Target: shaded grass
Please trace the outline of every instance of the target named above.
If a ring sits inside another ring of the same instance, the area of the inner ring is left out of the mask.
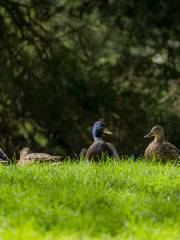
[[[1,222],[0,235],[3,240],[6,239],[179,239],[180,233],[180,168],[172,165],[149,164],[144,162],[123,161],[118,163],[112,162],[103,163],[98,165],[94,164],[76,163],[65,163],[57,166],[37,165],[19,168],[15,166],[4,167],[0,166],[0,218]]]

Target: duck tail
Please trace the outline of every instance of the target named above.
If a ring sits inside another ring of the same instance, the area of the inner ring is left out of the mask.
[[[64,157],[62,156],[53,156],[53,159],[56,161],[63,161],[64,159]]]

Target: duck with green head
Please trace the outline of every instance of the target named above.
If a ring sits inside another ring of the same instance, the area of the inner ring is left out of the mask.
[[[170,143],[165,141],[165,137],[163,128],[161,126],[157,125],[153,127],[148,134],[143,137],[147,138],[154,137],[154,139],[148,146],[145,151],[145,157],[147,160],[151,160],[155,158],[157,160],[159,160],[163,162],[172,161],[179,161],[180,159],[180,150],[174,145]]]
[[[104,154],[108,156],[116,159],[118,158],[118,154],[114,145],[110,143],[105,141],[103,138],[103,134],[112,135],[112,132],[107,129],[105,123],[102,121],[98,121],[94,123],[92,130],[92,134],[94,142],[93,143],[88,149],[85,156],[85,159],[89,160],[100,161],[102,157]]]

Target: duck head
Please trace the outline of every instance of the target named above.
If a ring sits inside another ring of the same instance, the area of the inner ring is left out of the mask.
[[[158,125],[157,125],[153,127],[152,128],[148,134],[144,136],[144,138],[148,138],[153,137],[158,141],[163,141],[164,139],[164,131],[162,127]]]
[[[20,159],[21,159],[28,154],[32,153],[31,152],[30,148],[27,147],[23,148],[20,152]]]
[[[105,123],[102,121],[98,121],[94,123],[92,130],[92,135],[94,139],[97,138],[101,137],[104,133],[105,134],[112,135],[112,132],[107,129]]]

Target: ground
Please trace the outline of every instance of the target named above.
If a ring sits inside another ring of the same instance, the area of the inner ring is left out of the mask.
[[[61,165],[36,165],[24,167],[8,166],[0,166],[0,219],[1,223],[0,232],[0,239],[5,240],[28,239],[41,239],[45,240],[72,239],[84,240],[89,239],[124,239],[135,240],[148,239],[171,240],[180,238],[180,167],[168,164],[164,165],[158,164],[151,164],[141,161],[135,162],[128,160],[115,163],[110,161],[106,163],[99,164],[71,163],[65,163]]]

